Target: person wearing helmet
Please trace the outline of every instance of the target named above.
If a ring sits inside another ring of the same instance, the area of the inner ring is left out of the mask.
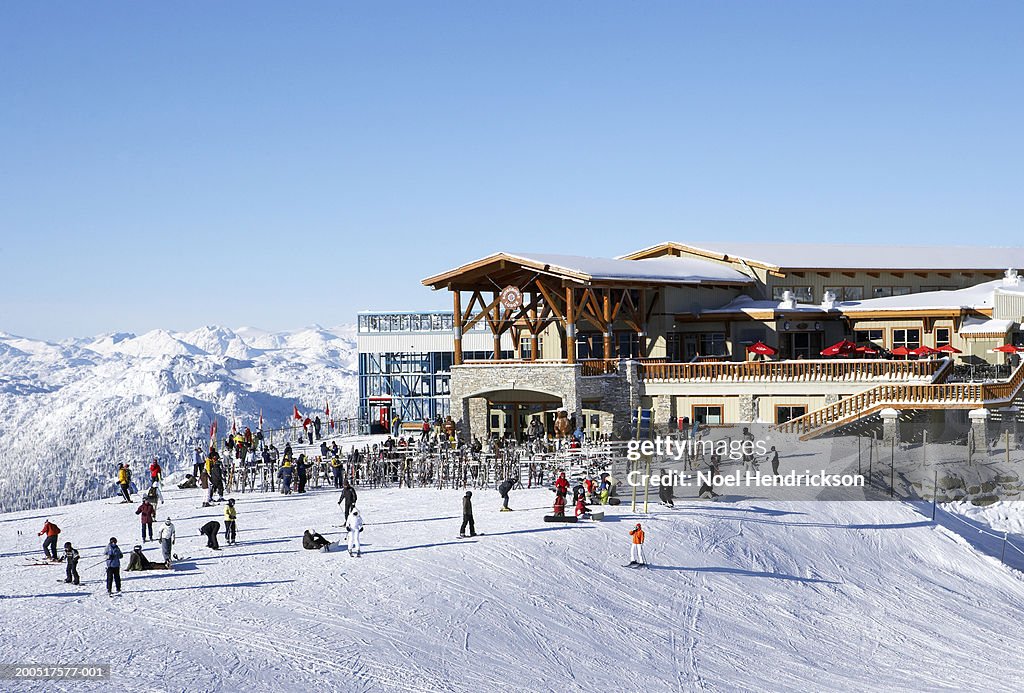
[[[509,495],[515,483],[515,478],[511,475],[499,485],[498,490],[503,503],[501,510],[503,513],[511,510],[509,507]]]
[[[80,585],[80,580],[77,568],[79,560],[79,552],[73,546],[71,542],[66,542],[64,546],[64,556],[66,564],[66,576],[65,583],[72,583],[75,585]]]
[[[236,540],[236,525],[237,513],[235,507],[235,499],[230,497],[224,509],[225,531],[225,537],[228,545],[234,545]]]
[[[643,549],[643,545],[645,536],[640,523],[637,523],[634,529],[629,532],[632,539],[631,556],[630,566],[641,566],[646,565]]]
[[[348,532],[348,547],[349,555],[355,557],[361,557],[361,552],[360,539],[359,535],[363,530],[363,519],[357,507],[352,509],[345,525]]]
[[[468,524],[470,532],[469,537],[476,536],[472,505],[472,491],[467,491],[463,500],[463,520],[460,531],[459,537],[462,538],[466,537],[465,531]]]

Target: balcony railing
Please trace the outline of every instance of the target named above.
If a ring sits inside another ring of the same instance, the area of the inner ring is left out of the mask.
[[[640,363],[640,378],[652,382],[784,382],[863,381],[881,380],[892,381],[931,381],[950,362],[946,359],[915,361],[861,360],[806,360],[714,363]]]

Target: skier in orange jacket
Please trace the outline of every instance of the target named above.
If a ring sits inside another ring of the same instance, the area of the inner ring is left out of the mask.
[[[629,566],[636,566],[646,565],[646,562],[643,551],[643,545],[645,537],[641,524],[637,523],[634,529],[629,532],[632,538],[631,559]]]

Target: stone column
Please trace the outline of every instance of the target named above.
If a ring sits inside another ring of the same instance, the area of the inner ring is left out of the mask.
[[[1013,405],[999,410],[1004,423],[1003,436],[1007,431],[1009,432],[1011,449],[1016,449],[1018,446],[1018,421],[1019,409]]]
[[[883,425],[883,439],[884,443],[891,445],[894,439],[897,446],[900,442],[900,435],[899,414],[898,410],[891,408],[885,408],[880,411],[880,415]]]
[[[658,395],[653,397],[653,410],[654,430],[656,434],[663,435],[668,433],[670,420],[674,415],[674,398],[670,395]]]
[[[751,394],[741,394],[739,397],[739,422],[747,423],[748,422],[754,422],[756,413],[755,408],[755,397]]]
[[[983,408],[978,408],[970,411],[968,415],[973,433],[974,437],[974,444],[976,449],[983,451],[987,450],[990,428],[990,410]]]

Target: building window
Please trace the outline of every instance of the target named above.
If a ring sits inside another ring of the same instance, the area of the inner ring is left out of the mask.
[[[722,407],[717,405],[713,406],[698,405],[693,407],[692,411],[694,422],[706,425],[719,425],[723,423],[722,416]]]
[[[950,328],[935,328],[935,344],[936,348],[950,344],[951,334]]]
[[[781,424],[804,415],[807,411],[806,406],[800,405],[778,405],[776,408],[776,424]]]
[[[884,338],[882,329],[869,329],[867,330],[859,330],[855,332],[855,339],[858,344],[869,342],[879,347],[883,346],[883,342]]]
[[[863,300],[863,287],[859,286],[833,286],[824,288],[824,292],[831,292],[836,296],[836,300],[841,301],[858,301]]]
[[[666,357],[667,361],[677,363],[683,361],[682,335],[678,333],[672,332],[666,336]]]
[[[877,298],[893,296],[905,296],[911,294],[911,288],[904,286],[875,286],[873,289],[873,297]]]
[[[577,358],[583,359],[592,358],[604,358],[603,333],[581,333],[577,335]]]
[[[892,348],[896,348],[902,346],[911,350],[920,347],[920,329],[893,329]]]
[[[635,332],[627,331],[625,332],[619,332],[615,334],[615,341],[617,349],[617,354],[619,358],[635,358],[639,356],[639,335]]]
[[[698,351],[701,356],[722,356],[727,354],[725,333],[703,333],[699,335],[698,346]]]
[[[814,302],[814,295],[813,288],[808,286],[796,286],[793,291],[795,297],[798,302],[809,304]]]

